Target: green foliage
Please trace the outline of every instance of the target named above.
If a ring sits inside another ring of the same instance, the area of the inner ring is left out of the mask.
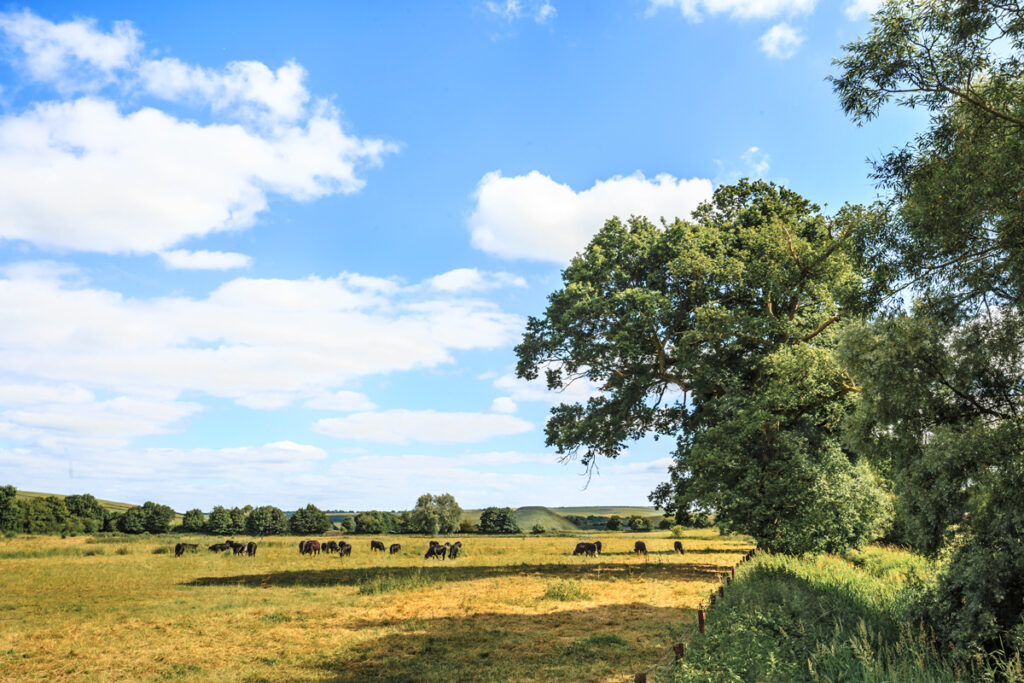
[[[488,507],[481,513],[479,527],[480,533],[492,533],[496,534],[507,533],[520,533],[520,529],[516,518],[516,514],[515,510],[509,507],[500,508],[496,507]]]
[[[652,525],[650,519],[636,515],[631,517],[628,523],[629,529],[634,532],[644,532],[652,530]]]
[[[190,533],[196,533],[204,530],[205,522],[205,517],[202,511],[198,509],[191,509],[184,513],[181,524],[183,532]]]
[[[602,530],[607,528],[609,517],[600,515],[574,515],[568,514],[563,517],[579,529],[588,530]]]
[[[148,501],[143,504],[141,509],[144,516],[144,530],[149,533],[155,534],[166,533],[169,531],[171,522],[174,518],[175,514],[171,507]]]
[[[288,521],[289,531],[294,534],[299,535],[306,535],[321,534],[331,529],[333,526],[327,515],[313,504],[308,504],[305,508],[301,508],[293,513]]]
[[[359,513],[355,518],[354,523],[354,529],[355,533],[364,534],[381,534],[401,530],[401,518],[397,515],[391,512],[374,510]]]
[[[673,538],[682,538],[685,530],[683,526],[679,525],[675,525],[670,528],[670,533]]]
[[[262,506],[254,509],[248,516],[246,524],[246,529],[249,534],[261,536],[285,533],[288,527],[288,521],[284,512],[275,506]]]
[[[215,535],[229,535],[233,533],[233,522],[229,510],[222,506],[215,506],[212,510],[210,514],[206,519],[204,528],[207,533]]]
[[[229,512],[231,523],[229,533],[234,534],[244,533],[247,527],[247,520],[248,516],[251,511],[251,506],[247,506],[248,509],[244,508],[233,507]]]
[[[928,127],[906,146],[884,156],[875,166],[875,177],[888,192],[888,219],[867,246],[876,270],[889,273],[894,287],[907,288],[916,294],[911,304],[850,332],[843,352],[864,390],[850,428],[850,442],[892,478],[900,526],[892,534],[949,560],[927,610],[942,642],[950,642],[964,655],[1001,648],[1022,653],[1024,628],[1024,516],[1020,500],[1024,454],[1024,315],[1024,211],[1020,180],[1024,175],[1024,26],[1018,3],[935,1],[885,4],[874,18],[871,34],[847,46],[833,83],[846,112],[859,123],[879,115],[886,103],[924,107],[930,112]]]
[[[665,517],[660,520],[658,524],[658,529],[665,530],[669,529],[673,526],[674,522],[674,515],[669,517]]]
[[[17,491],[14,486],[6,485],[0,488],[0,530],[7,531],[20,531],[23,526],[23,516],[22,509],[18,502],[16,497]]]
[[[590,599],[590,594],[586,592],[578,581],[572,580],[559,580],[548,583],[545,592],[541,599],[561,601],[578,601]]]
[[[341,527],[345,532],[350,533],[354,532],[356,528],[355,518],[347,516],[342,519],[341,523]]]
[[[117,530],[122,533],[131,534],[139,534],[146,531],[147,514],[139,507],[132,507],[125,511],[117,520]]]
[[[80,495],[72,495],[66,496],[63,500],[69,515],[76,517],[103,521],[106,511],[100,504],[95,497],[89,494],[82,494]]]
[[[835,551],[869,540],[885,510],[883,496],[842,496],[841,489],[870,472],[840,447],[840,424],[859,388],[834,352],[841,329],[874,307],[881,290],[865,266],[860,244],[876,225],[876,215],[858,207],[846,207],[830,218],[797,194],[766,182],[744,182],[721,188],[693,214],[693,222],[678,220],[661,228],[642,218],[610,219],[563,273],[564,288],[552,294],[543,318],[530,318],[518,354],[517,375],[530,380],[543,373],[550,389],[559,389],[581,376],[604,390],[584,403],[557,405],[546,426],[546,443],[590,466],[599,456],[617,457],[630,441],[651,434],[677,440],[670,481],[653,492],[651,501],[668,513],[694,506],[715,510],[723,531],[750,533],[764,546],[791,553],[820,549]],[[825,491],[838,504],[858,506],[829,516],[821,512],[817,496]],[[858,492],[874,487],[874,477],[858,482]],[[851,516],[859,523],[832,525]],[[866,535],[850,537],[851,528]]]
[[[617,515],[613,515],[608,518],[606,525],[607,529],[612,531],[616,531],[620,530],[622,526],[622,522],[621,518]]]
[[[530,529],[533,534],[543,534],[546,530],[543,524],[537,523]]]
[[[411,533],[418,533],[427,535],[448,534],[458,532],[462,513],[461,508],[450,494],[437,495],[425,494],[419,497],[413,510],[409,512],[408,529]]]

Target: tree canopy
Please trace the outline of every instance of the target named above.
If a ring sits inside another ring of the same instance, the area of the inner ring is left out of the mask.
[[[584,377],[601,390],[585,402],[555,406],[546,427],[547,444],[591,466],[599,456],[617,457],[629,441],[651,434],[677,439],[670,481],[653,492],[652,502],[669,512],[696,506],[714,509],[723,530],[749,533],[773,550],[837,550],[874,538],[885,520],[887,502],[870,468],[841,446],[840,425],[859,387],[834,352],[840,330],[872,308],[883,292],[878,276],[867,268],[860,246],[877,217],[864,209],[848,206],[830,218],[798,194],[770,183],[745,181],[717,189],[712,200],[700,206],[690,221],[677,220],[659,227],[642,217],[609,220],[563,273],[563,287],[551,295],[543,318],[530,318],[518,353],[517,375],[528,380],[543,374],[554,391]]]
[[[868,250],[907,294],[907,305],[850,332],[843,344],[844,355],[864,389],[850,427],[850,440],[897,483],[899,517],[906,539],[925,551],[946,553],[949,564],[935,592],[930,622],[944,640],[967,652],[975,648],[1024,651],[1024,508],[1019,500],[1024,480],[1024,318],[1021,311],[1024,275],[1024,10],[1015,2],[931,0],[924,2],[887,2],[874,17],[871,34],[847,47],[833,83],[846,112],[859,124],[882,114],[887,104],[926,108],[932,114],[926,131],[875,163],[875,177],[888,193],[887,218]]]

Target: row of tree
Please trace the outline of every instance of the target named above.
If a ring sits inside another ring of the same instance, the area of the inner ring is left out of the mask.
[[[683,520],[695,512],[713,512],[721,529],[752,534],[761,546],[778,552],[841,551],[883,536],[947,559],[941,578],[922,608],[942,641],[968,656],[979,650],[1024,651],[1024,325],[1024,12],[1019,3],[984,0],[888,1],[875,13],[871,34],[847,46],[832,82],[844,110],[859,124],[883,114],[887,104],[926,108],[931,114],[926,131],[875,163],[873,175],[884,195],[875,206],[845,206],[831,216],[790,190],[760,181],[722,187],[686,221],[610,220],[563,272],[564,287],[551,295],[544,316],[530,319],[518,353],[517,375],[531,380],[543,375],[552,390],[584,377],[602,391],[586,402],[555,407],[546,427],[547,444],[591,467],[600,456],[617,457],[630,441],[649,434],[675,441],[670,480],[653,491],[651,501]]]
[[[102,531],[118,531],[124,533],[167,533],[176,515],[170,507],[147,501],[143,506],[132,507],[120,514],[106,509],[90,494],[72,495],[64,497],[50,496],[19,498],[14,486],[1,486],[0,491],[0,532],[38,534],[63,534],[92,533]]]

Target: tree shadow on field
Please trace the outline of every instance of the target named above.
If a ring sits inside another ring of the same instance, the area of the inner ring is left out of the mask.
[[[671,643],[669,635],[686,633],[696,618],[693,610],[659,607],[639,602],[540,614],[483,613],[469,616],[368,621],[359,627],[388,629],[378,637],[362,641],[358,645],[322,656],[314,665],[319,671],[317,677],[335,681],[517,681],[602,680],[610,678],[631,678],[634,672],[648,668],[664,655]]]
[[[719,565],[687,562],[667,564],[657,563],[614,563],[597,561],[591,564],[550,564],[486,566],[432,564],[420,566],[339,568],[295,570],[228,576],[199,577],[182,585],[191,586],[239,586],[256,588],[301,586],[310,587],[357,585],[383,575],[399,579],[425,575],[439,581],[457,581],[533,575],[555,578],[567,578],[610,581],[631,578],[665,579],[691,581],[716,581],[729,568]]]

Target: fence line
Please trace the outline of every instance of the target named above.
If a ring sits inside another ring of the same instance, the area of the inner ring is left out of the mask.
[[[674,643],[662,657],[654,664],[645,670],[635,674],[632,679],[633,683],[651,683],[656,680],[656,675],[661,672],[685,661],[686,645],[696,634],[704,635],[706,628],[706,604],[702,600],[698,607],[696,620],[676,638]],[[756,547],[748,551],[740,560],[739,563],[730,567],[728,572],[723,572],[720,576],[720,583],[716,590],[710,593],[707,603],[707,607],[714,605],[717,598],[725,596],[725,587],[729,585],[735,580],[737,567],[754,557],[758,549]]]

